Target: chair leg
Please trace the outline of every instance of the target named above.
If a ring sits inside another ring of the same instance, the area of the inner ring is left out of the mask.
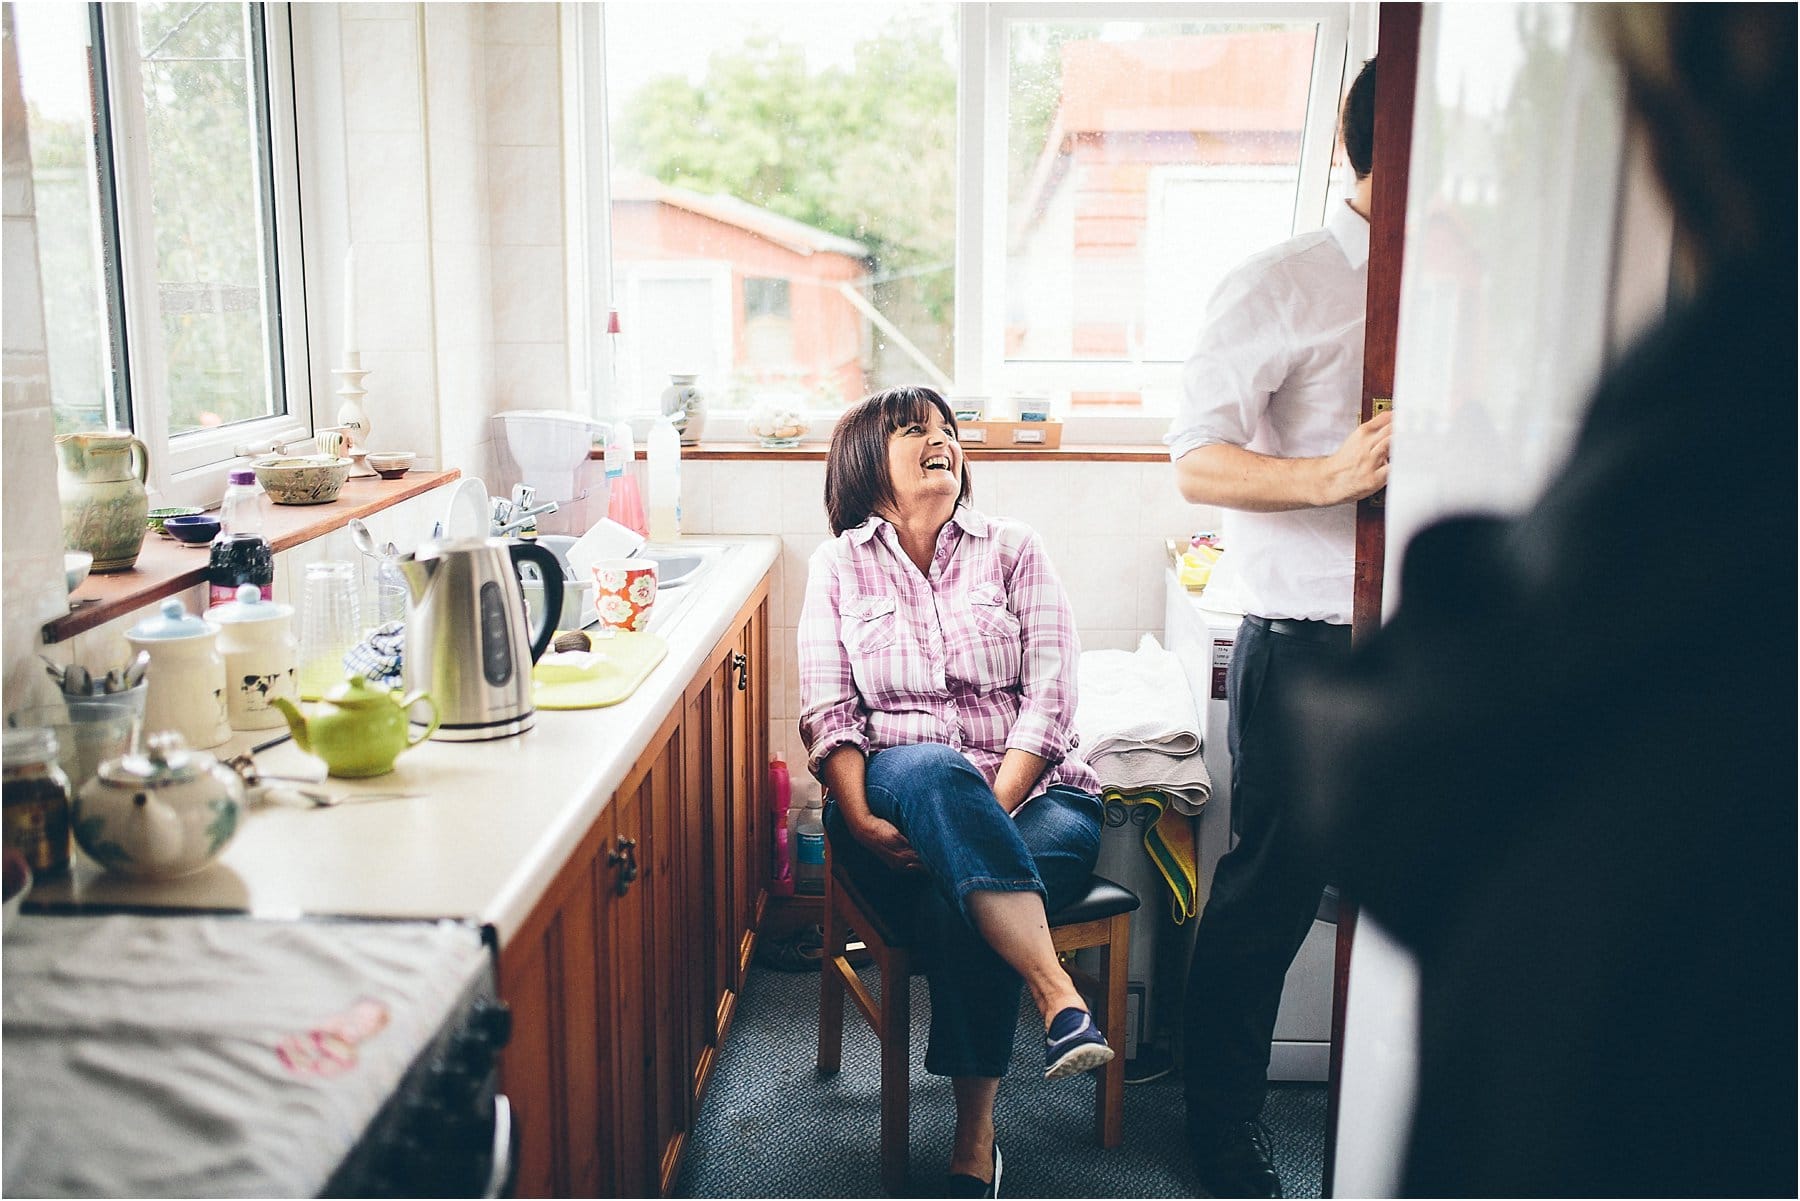
[[[1097,1083],[1097,1131],[1102,1148],[1118,1148],[1123,1143],[1123,1102],[1125,1082],[1125,1049],[1127,990],[1129,967],[1130,913],[1114,916],[1109,922],[1109,939],[1105,952],[1104,978],[1106,994],[1103,1032],[1115,1052],[1113,1059],[1103,1068]]]
[[[893,949],[881,965],[880,1030],[881,1056],[880,1079],[881,1111],[880,1140],[881,1181],[885,1191],[898,1194],[904,1187],[909,1160],[910,1035],[910,956],[903,950]]]
[[[840,1070],[845,986],[836,964],[845,947],[845,926],[838,907],[836,886],[829,864],[830,849],[827,845],[827,862],[824,878],[823,919],[823,945],[820,966],[820,999],[817,1066],[823,1072],[834,1073]]]

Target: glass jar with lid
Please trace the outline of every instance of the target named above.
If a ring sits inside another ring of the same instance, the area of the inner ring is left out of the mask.
[[[69,782],[56,761],[57,743],[54,731],[44,728],[7,729],[0,737],[0,813],[4,829],[4,846],[20,852],[35,877],[56,875],[68,869],[71,843]]]

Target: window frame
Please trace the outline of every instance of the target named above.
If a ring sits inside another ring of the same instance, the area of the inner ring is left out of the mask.
[[[1037,21],[1309,21],[1317,24],[1293,229],[1297,233],[1322,227],[1333,188],[1337,111],[1355,65],[1374,54],[1377,8],[1370,2],[1200,3],[1173,5],[1155,0],[993,3],[957,0],[956,234],[953,378],[955,393],[1003,398],[1013,392],[1041,391],[1047,383],[1099,390],[1118,387],[1120,369],[1138,370],[1132,359],[1007,365],[1004,358],[1006,155],[1008,91],[1007,24]],[[644,414],[616,412],[609,388],[595,383],[608,378],[613,350],[604,333],[606,312],[617,305],[611,247],[610,153],[605,82],[604,6],[563,6],[566,135],[573,152],[565,155],[569,250],[569,360],[573,390],[600,419]],[[1063,414],[1065,443],[1142,446],[1159,442],[1169,423],[1168,415],[1103,415]],[[1145,360],[1141,366],[1146,388],[1178,388],[1181,362]],[[725,440],[751,440],[742,413],[714,409],[708,431]],[[837,414],[817,411],[805,442],[827,441]]]
[[[270,227],[263,242],[263,269],[275,279],[268,314],[275,327],[267,344],[272,361],[263,383],[283,400],[285,412],[206,430],[170,435],[170,399],[160,332],[160,305],[144,111],[134,5],[100,4],[108,143],[104,152],[111,158],[112,211],[101,216],[115,224],[119,270],[118,303],[122,306],[126,400],[132,430],[152,448],[148,486],[166,503],[211,504],[222,494],[226,472],[243,461],[239,450],[311,438],[315,428],[306,319],[291,14],[287,3],[250,3],[249,35],[261,32],[265,79],[251,102],[268,147],[258,155],[257,196]]]

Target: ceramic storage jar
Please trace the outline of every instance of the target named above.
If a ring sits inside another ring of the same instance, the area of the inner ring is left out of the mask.
[[[286,721],[274,702],[277,697],[297,701],[297,646],[291,623],[294,607],[264,600],[257,584],[243,584],[237,589],[237,600],[208,609],[207,619],[220,627],[219,649],[223,657],[229,725],[234,729],[244,731],[281,727]]]
[[[150,654],[145,715],[145,735],[169,729],[178,732],[189,746],[203,748],[219,745],[231,736],[226,696],[224,660],[218,646],[220,626],[188,613],[180,599],[165,600],[158,615],[139,623],[126,634],[129,644]]]

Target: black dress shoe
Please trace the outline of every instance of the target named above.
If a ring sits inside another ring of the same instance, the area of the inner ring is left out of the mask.
[[[1201,1187],[1212,1196],[1219,1198],[1278,1198],[1282,1196],[1280,1179],[1273,1166],[1266,1131],[1259,1121],[1246,1121],[1198,1134],[1190,1139]]]
[[[983,1180],[976,1176],[959,1173],[948,1175],[944,1195],[951,1198],[997,1198],[999,1194],[1002,1160],[997,1141],[992,1146],[992,1175],[990,1180]]]

